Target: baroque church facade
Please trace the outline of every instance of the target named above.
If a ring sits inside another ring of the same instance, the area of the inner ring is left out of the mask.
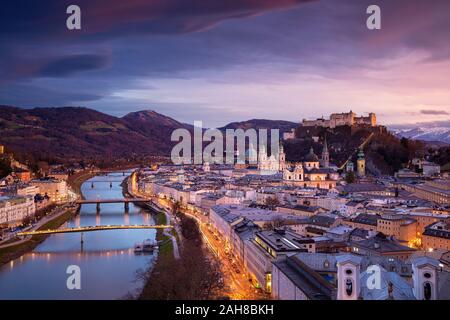
[[[308,154],[304,157],[303,161],[295,163],[287,163],[284,150],[281,143],[278,155],[273,155],[268,156],[264,147],[260,148],[258,155],[258,170],[261,175],[268,175],[282,173],[283,180],[283,184],[307,188],[333,189],[339,180],[339,173],[334,169],[330,167],[330,156],[326,139],[325,139],[323,148],[320,159],[311,148]]]
[[[264,175],[275,174],[279,172],[284,170],[286,166],[286,162],[284,150],[282,143],[280,145],[278,156],[273,154],[268,157],[266,150],[264,146],[260,148],[258,156],[258,169],[260,174]]]
[[[325,140],[320,160],[314,152],[312,146],[309,152],[304,158],[303,161],[294,164],[284,165],[283,176],[283,182],[288,185],[290,185],[308,188],[333,189],[339,180],[339,175],[337,171],[330,167],[329,154],[326,138]]]

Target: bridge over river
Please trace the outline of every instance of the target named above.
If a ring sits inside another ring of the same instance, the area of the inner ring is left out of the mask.
[[[170,225],[100,225],[98,226],[87,226],[71,228],[50,229],[44,230],[40,230],[24,232],[17,233],[18,236],[41,235],[55,234],[62,233],[86,232],[107,230],[130,229],[159,229],[174,228]]]
[[[139,198],[118,198],[116,199],[99,199],[81,200],[77,200],[76,203],[81,205],[84,204],[96,204],[97,206],[97,212],[100,212],[100,206],[101,204],[120,203],[124,203],[124,206],[126,213],[129,209],[129,203],[147,203],[151,201],[151,200]]]

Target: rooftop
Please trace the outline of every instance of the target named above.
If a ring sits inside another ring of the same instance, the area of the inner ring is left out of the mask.
[[[293,214],[285,214],[270,210],[250,207],[245,206],[241,205],[214,205],[211,209],[218,214],[222,216],[229,213],[232,213],[238,216],[246,218],[253,221],[272,221],[277,218],[281,218],[287,221],[302,221],[305,219]]]
[[[288,208],[297,210],[302,211],[309,212],[313,213],[321,209],[321,207],[317,206],[298,205],[293,205],[285,204],[287,205],[283,205],[277,206],[283,208]]]
[[[377,226],[377,221],[379,217],[380,216],[375,215],[365,214],[366,213],[362,213],[358,215],[358,216],[351,220],[351,221],[355,223],[364,224],[368,225]]]
[[[390,299],[397,300],[416,300],[411,286],[405,279],[395,272],[390,272],[386,271],[383,267],[381,267],[380,278],[380,288],[368,288],[367,285],[373,272],[368,272],[367,270],[361,273],[361,286],[360,297],[364,300],[386,300]],[[391,295],[389,293],[389,286],[393,287]]]
[[[309,218],[308,223],[314,225],[328,228],[335,222],[336,218],[331,216],[322,214],[318,214]]]
[[[385,186],[379,184],[371,183],[351,183],[353,184],[348,184],[344,186],[338,186],[337,189],[342,192],[350,193],[359,192],[378,192],[388,190]]]
[[[424,233],[423,231],[423,235],[447,239],[450,239],[450,224],[445,221],[438,221],[426,227]]]
[[[274,261],[273,263],[279,270],[299,288],[300,288],[309,299],[314,300],[328,300],[333,299],[335,287],[328,282],[320,275],[304,263],[295,255],[282,260]]]
[[[357,242],[352,242],[352,245],[360,248],[381,253],[379,254],[394,252],[412,252],[416,251],[415,249],[402,245],[396,241],[388,237],[381,233],[378,233],[377,235],[371,238]]]
[[[280,229],[274,230],[267,230],[258,232],[255,234],[255,238],[259,238],[263,241],[275,251],[279,252],[292,251],[296,251],[303,250],[301,244],[314,242],[313,240],[302,237],[302,236],[291,231]]]

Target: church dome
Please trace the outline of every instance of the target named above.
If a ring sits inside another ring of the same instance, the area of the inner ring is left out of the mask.
[[[318,162],[319,160],[317,156],[314,152],[312,146],[308,154],[305,156],[304,161],[307,162]]]

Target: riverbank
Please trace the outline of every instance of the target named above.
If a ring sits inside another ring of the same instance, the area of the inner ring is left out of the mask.
[[[97,173],[90,171],[82,171],[73,175],[69,176],[67,183],[78,196],[82,199],[84,199],[84,197],[81,191],[81,185],[86,181],[96,176],[98,174]]]
[[[163,229],[157,229],[156,240],[159,244],[159,256],[155,264],[154,269],[158,265],[158,261],[165,258],[167,254],[173,258],[174,258],[174,248],[171,237],[167,235]],[[129,177],[126,177],[121,184],[123,196],[126,197],[138,197],[129,190]],[[165,213],[163,212],[153,213],[156,225],[165,225],[169,223]],[[148,210],[148,208],[142,204],[136,203],[135,205],[144,209]]]
[[[0,266],[8,263],[33,250],[50,235],[37,235],[24,240],[19,240],[16,245],[10,245],[0,249]],[[59,214],[35,230],[57,229],[76,214],[80,210],[80,206],[75,207],[77,208],[66,209],[63,213]],[[68,183],[74,192],[78,194],[80,198],[84,199],[81,189],[81,185],[87,180],[97,175],[95,172],[87,171],[83,171],[69,177]]]
[[[122,193],[124,197],[131,197],[131,195],[128,190],[128,183],[129,177],[127,177],[121,182],[120,186],[122,187]]]
[[[50,235],[34,235],[30,239],[16,245],[12,245],[4,248],[0,248],[0,266],[8,263],[33,250]],[[73,209],[69,209],[60,215],[49,221],[36,230],[41,230],[54,229],[58,228],[71,218],[78,212],[79,208],[75,208]]]
[[[147,270],[147,274],[145,276],[145,282],[141,292],[137,298],[140,300],[149,299],[152,293],[155,288],[155,278],[165,274],[168,272],[167,267],[174,264],[176,260],[173,253],[173,247],[172,242],[169,236],[165,235],[163,229],[157,229],[156,239],[159,244],[159,248],[158,257],[151,269]],[[167,224],[167,219],[165,213],[160,212],[155,215],[155,224]]]
[[[155,280],[162,275],[167,275],[167,266],[174,266],[179,258],[178,244],[175,253],[174,242],[172,241],[177,241],[176,237],[167,234],[167,230],[157,229],[155,239],[157,241],[159,249],[157,258],[154,263],[144,274],[144,285],[139,295],[133,298],[140,299],[148,299],[150,291],[153,291]],[[156,225],[165,225],[170,223],[169,218],[162,210],[158,212],[153,212],[153,215]],[[123,197],[139,197],[129,189],[129,176],[121,184]],[[149,209],[141,204],[136,204],[136,205],[148,210]]]

